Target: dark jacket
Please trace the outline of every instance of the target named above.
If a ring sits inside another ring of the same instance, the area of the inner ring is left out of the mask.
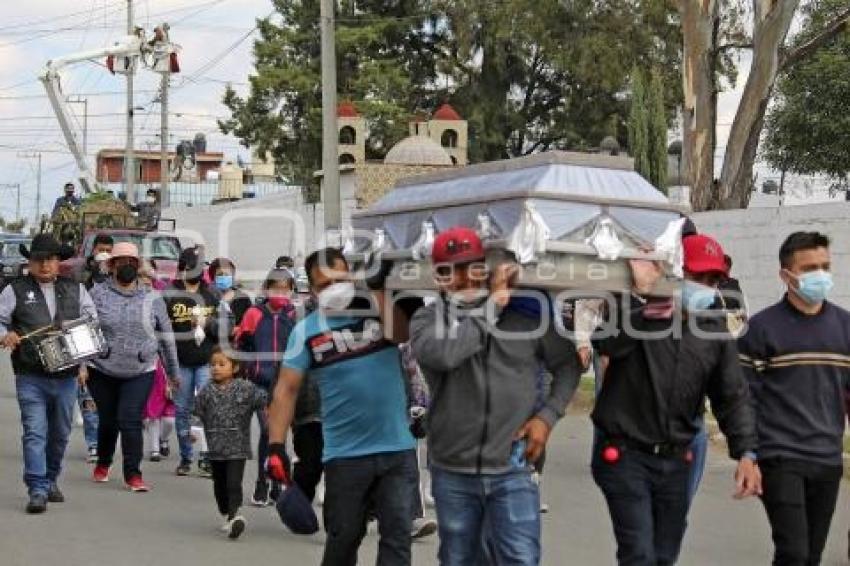
[[[214,460],[251,459],[251,441],[250,437],[251,423],[254,412],[264,409],[268,401],[266,392],[244,379],[234,379],[228,385],[223,386],[211,381],[201,390],[195,400],[194,411],[202,423],[208,447],[208,458]]]
[[[224,337],[225,344],[229,334],[229,320],[219,312],[219,295],[201,281],[198,291],[194,293],[186,291],[184,282],[178,280],[163,292],[176,341],[179,364],[183,367],[199,367],[209,363],[213,346],[219,342],[219,336]],[[196,306],[202,309],[205,319],[205,337],[200,344],[196,343],[192,326],[193,310]]]
[[[511,470],[510,454],[516,433],[530,418],[537,416],[552,426],[562,417],[579,381],[580,374],[575,348],[570,341],[558,335],[550,319],[546,332],[534,334],[541,326],[541,316],[523,312],[518,309],[496,309],[495,329],[481,309],[453,311],[442,301],[418,309],[411,322],[411,347],[428,383],[431,394],[428,437],[429,457],[433,465],[453,472],[471,474],[500,474]],[[540,409],[537,385],[541,364],[553,374],[552,390]]]
[[[56,317],[51,319],[46,300],[37,281],[31,276],[17,278],[10,285],[16,295],[16,306],[9,329],[21,336],[50,325],[77,319],[81,317],[80,298],[80,284],[66,278],[57,278],[54,283],[56,302]],[[45,373],[36,347],[40,338],[22,340],[20,345],[11,355],[13,367],[16,374],[32,372]],[[61,373],[72,373],[75,369]]]
[[[749,400],[749,390],[739,364],[736,345],[726,329],[725,321],[718,318],[683,320],[679,317],[665,320],[654,320],[643,317],[644,304],[639,299],[627,297],[618,310],[624,315],[609,319],[616,322],[614,336],[593,340],[599,355],[608,357],[609,362],[592,416],[593,421],[606,438],[626,440],[647,445],[666,444],[684,447],[688,445],[700,429],[706,395],[711,401],[711,408],[728,442],[730,455],[737,460],[744,452],[756,449],[755,419]],[[636,332],[659,334],[654,337],[636,336]]]

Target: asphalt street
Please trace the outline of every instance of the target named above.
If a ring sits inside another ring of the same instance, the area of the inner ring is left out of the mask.
[[[61,484],[68,502],[52,505],[45,516],[27,516],[24,512],[25,490],[21,480],[20,427],[13,380],[5,355],[0,361],[0,488],[0,566],[25,566],[60,564],[64,566],[175,566],[261,564],[308,566],[320,562],[324,536],[300,537],[285,532],[272,508],[244,508],[249,528],[238,542],[227,541],[217,531],[219,519],[213,499],[211,481],[197,477],[179,478],[174,476],[175,458],[158,463],[144,462],[143,471],[153,490],[145,495],[126,492],[114,473],[109,484],[94,484],[89,480],[90,468],[84,461],[83,429],[75,427]],[[614,544],[604,500],[592,480],[588,466],[591,436],[587,415],[569,415],[553,432],[544,484],[544,499],[552,509],[544,518],[544,565],[602,565],[614,563]],[[769,565],[771,554],[768,525],[759,500],[736,501],[731,498],[733,464],[717,449],[711,452],[705,478],[692,512],[680,563],[686,565]],[[844,486],[828,544],[824,565],[847,565],[847,531],[850,526],[850,490]],[[437,541],[434,537],[414,544],[414,565],[436,564]],[[371,530],[360,551],[361,564],[374,564],[377,538]],[[256,463],[249,463],[244,487],[249,497]]]

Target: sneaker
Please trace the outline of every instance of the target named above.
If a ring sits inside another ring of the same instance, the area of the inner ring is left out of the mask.
[[[92,481],[99,483],[104,483],[109,481],[110,467],[97,465],[94,469],[92,476]]]
[[[227,515],[221,515],[222,523],[220,527],[219,526],[219,531],[223,532],[224,533],[229,533],[230,531],[230,522],[227,517]]]
[[[87,463],[91,464],[96,463],[98,458],[97,453],[97,447],[90,447],[88,450]]]
[[[269,487],[267,483],[263,481],[257,481],[254,492],[252,496],[251,501],[254,506],[261,507],[268,505],[269,501]]]
[[[281,483],[274,481],[271,484],[271,488],[269,494],[269,505],[275,505],[282,492]]]
[[[430,492],[431,491],[424,491],[423,496],[423,501],[426,507],[431,508],[435,508],[435,502],[433,497]]]
[[[65,501],[64,495],[55,483],[51,483],[47,496],[47,501],[51,503],[64,503]]]
[[[411,538],[415,540],[432,535],[437,531],[438,524],[435,520],[422,517],[413,520],[411,534]]]
[[[540,505],[540,510],[539,510],[541,514],[545,514],[549,512],[549,506],[546,502],[541,502]]]
[[[127,489],[132,492],[138,493],[143,492],[147,492],[150,490],[149,486],[145,483],[140,475],[136,475],[138,476],[133,476],[127,480],[126,485]]]
[[[198,460],[198,476],[206,478],[212,478],[212,473],[211,468],[209,460],[205,459]]]
[[[160,462],[161,460],[161,454],[158,452],[152,452],[150,456],[150,461],[153,462]]]
[[[26,507],[26,513],[31,514],[39,514],[44,513],[47,509],[47,505],[48,501],[46,496],[42,494],[32,494]]]
[[[238,539],[245,530],[246,522],[243,516],[236,516],[228,522],[229,531],[228,534],[228,538],[232,540]]]
[[[168,441],[164,441],[160,443],[160,453],[163,458],[168,458],[170,455],[170,449]]]
[[[182,460],[176,469],[176,476],[187,476],[191,473],[191,469],[192,463],[190,460]]]

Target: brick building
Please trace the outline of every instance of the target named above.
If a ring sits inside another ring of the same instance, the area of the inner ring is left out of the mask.
[[[123,149],[102,149],[97,154],[96,175],[97,181],[104,183],[119,182],[124,179],[124,157],[125,153]],[[209,171],[215,171],[219,170],[224,160],[224,152],[205,152],[196,154],[196,162],[194,167],[182,171],[176,181],[195,182],[207,180]],[[138,183],[159,183],[161,169],[160,152],[137,150],[134,155],[137,168],[136,179]],[[169,160],[173,170],[175,152],[169,152]]]

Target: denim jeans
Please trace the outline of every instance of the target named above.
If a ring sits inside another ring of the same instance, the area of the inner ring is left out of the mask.
[[[687,525],[689,473],[689,465],[684,457],[660,457],[622,448],[619,460],[614,464],[603,462],[598,451],[594,456],[592,467],[593,477],[606,498],[617,542],[617,561],[620,566],[658,566],[676,564]]]
[[[98,444],[98,426],[99,422],[97,410],[93,399],[87,387],[79,387],[77,398],[83,421],[85,443],[88,449],[96,448]]]
[[[120,433],[121,443],[123,476],[126,481],[141,474],[140,466],[143,455],[143,426],[142,419],[145,405],[153,384],[154,371],[129,378],[117,378],[91,368],[88,385],[98,407],[99,413],[98,444],[98,466],[108,467],[112,464],[117,441]]]
[[[530,472],[522,470],[496,475],[459,474],[431,467],[432,493],[435,501],[440,540],[439,561],[444,566],[470,566],[493,562],[498,564],[537,565],[541,559],[541,530],[539,492]],[[482,543],[486,538],[489,552],[494,556],[485,559]]]
[[[357,562],[358,549],[367,529],[367,521],[370,511],[374,511],[378,521],[379,537],[377,566],[402,566],[411,564],[411,501],[409,496],[412,484],[415,480],[416,457],[413,450],[398,452],[385,453],[353,458],[342,458],[329,461],[325,465],[326,494],[323,509],[323,518],[327,535],[322,566],[354,566]]]
[[[51,485],[57,481],[62,469],[62,462],[72,428],[74,407],[77,394],[77,380],[75,376],[61,377],[52,377],[36,374],[21,374],[16,377],[16,391],[21,417],[23,431],[22,440],[24,463],[24,481],[31,496],[37,494],[46,495]]]
[[[190,437],[191,427],[191,417],[196,393],[207,384],[210,378],[210,370],[209,365],[194,367],[180,367],[180,384],[175,401],[176,411],[175,423],[179,444],[181,460],[186,461],[191,461],[193,457],[193,450]]]
[[[693,439],[690,447],[693,458],[689,471],[688,498],[690,504],[696,495],[703,476],[707,457],[708,443],[708,436],[704,419],[703,419],[701,429]]]

